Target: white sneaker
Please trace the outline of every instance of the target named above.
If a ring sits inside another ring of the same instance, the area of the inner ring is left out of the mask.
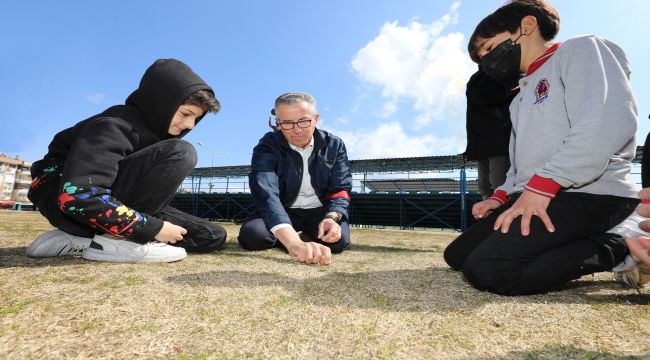
[[[612,269],[615,280],[632,287],[638,291],[644,285],[650,282],[650,267],[637,260],[631,255],[627,255],[623,262],[619,264]],[[648,219],[640,215],[634,210],[626,219],[608,231],[610,233],[619,234],[625,238],[650,237],[650,233],[644,231],[639,228],[639,223]]]
[[[38,236],[26,249],[26,255],[30,257],[42,257],[73,256],[80,256],[83,252],[90,244],[92,239],[73,235],[65,232],[58,229],[54,229],[46,232]]]
[[[112,262],[146,263],[159,262],[173,262],[181,260],[187,256],[185,249],[154,241],[146,244],[141,244],[119,238],[113,238],[106,235],[95,235],[90,244],[84,251],[82,257],[89,260]]]

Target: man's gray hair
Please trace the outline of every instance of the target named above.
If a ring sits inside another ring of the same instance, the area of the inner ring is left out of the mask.
[[[311,113],[313,115],[317,113],[316,100],[309,94],[305,92],[291,92],[280,95],[275,101],[275,105],[274,109],[276,114],[278,105],[283,104],[287,105],[290,104],[294,104],[302,102],[307,102],[309,106],[309,110]]]

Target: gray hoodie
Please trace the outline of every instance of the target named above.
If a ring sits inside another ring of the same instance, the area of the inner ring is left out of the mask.
[[[622,49],[608,40],[589,35],[566,40],[549,59],[536,70],[519,81],[520,92],[510,105],[512,128],[509,152],[512,164],[504,185],[499,188],[507,193],[521,192],[534,175],[552,180],[561,186],[561,191],[567,191],[635,198],[639,189],[629,175],[636,149],[637,109],[635,99],[629,82],[630,70],[628,61]]]

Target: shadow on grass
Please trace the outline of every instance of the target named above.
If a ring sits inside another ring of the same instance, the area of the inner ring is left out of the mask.
[[[440,277],[439,273],[446,272],[442,269],[432,268],[425,270],[369,271],[365,272],[333,272],[314,278],[296,278],[272,272],[253,272],[233,270],[220,272],[216,271],[170,276],[166,279],[171,283],[193,286],[225,287],[232,288],[261,288],[268,287],[272,295],[286,297],[285,291],[292,294],[288,296],[295,302],[326,306],[369,308],[378,308],[396,311],[427,311],[431,312],[467,308],[467,304],[458,293],[472,291],[466,287],[456,287],[452,289],[442,289],[440,285],[422,280]],[[283,289],[280,296],[272,289],[278,287]]]
[[[559,288],[554,292],[549,294],[561,296],[565,294],[572,294],[585,297],[590,301],[585,301],[584,303],[596,304],[601,303],[617,303],[635,305],[650,305],[650,295],[646,292],[640,293],[633,289],[616,281],[599,281],[580,280],[570,282]],[[593,293],[601,290],[612,290],[618,292],[613,294],[601,294]]]
[[[68,266],[72,264],[76,264],[87,261],[79,257],[70,256],[46,258],[31,258],[25,255],[26,247],[22,247],[4,248],[0,248],[0,268],[23,267],[33,267],[56,266]]]
[[[229,241],[221,252],[197,256],[233,257],[274,262],[281,266],[280,270],[259,271],[260,267],[245,270],[213,271],[183,274],[167,277],[166,281],[184,286],[241,287],[278,286],[293,294],[292,298],[305,302],[325,305],[346,304],[359,307],[386,308],[393,310],[415,310],[438,311],[478,307],[484,304],[516,301],[524,303],[549,303],[594,304],[613,303],[632,306],[641,305],[650,305],[650,294],[645,290],[640,294],[614,281],[581,279],[567,283],[556,291],[547,294],[513,297],[500,296],[475,290],[462,280],[462,275],[445,267],[433,267],[422,269],[373,270],[360,271],[332,269],[326,266],[316,271],[299,272],[308,278],[296,278],[285,274],[292,274],[295,267],[309,267],[297,263],[294,259],[285,254],[279,257],[273,252],[251,252],[243,250],[235,243]],[[30,258],[25,255],[25,247],[0,248],[0,268],[16,268],[74,266],[88,263],[88,272],[94,271],[93,263],[78,257]],[[403,251],[399,249],[363,245],[363,251]],[[414,249],[403,249],[408,253]]]
[[[343,251],[346,253],[357,252],[390,253],[432,253],[441,252],[445,247],[434,245],[427,249],[412,248],[391,246],[356,244],[352,243],[349,248]],[[230,250],[234,251],[241,250],[243,254],[261,253],[268,250],[254,251],[248,251],[243,249],[237,245],[225,246],[223,250]],[[285,252],[284,249],[280,250],[282,248],[273,248]],[[337,254],[333,255],[337,257]]]
[[[389,253],[434,253],[441,252],[444,248],[444,246],[435,245],[431,245],[431,247],[426,249],[402,247],[394,246],[357,244],[353,243],[343,252],[346,253],[356,252]],[[271,249],[256,251],[249,251],[242,248],[239,245],[236,241],[228,242],[224,246],[223,251],[227,252],[231,255],[246,256],[253,254],[256,256],[270,250],[277,250],[286,253],[284,249],[279,247]],[[334,258],[338,256],[338,254],[334,254]]]
[[[620,360],[625,360],[648,359],[648,355],[621,355],[608,352],[595,351],[577,348],[572,346],[552,345],[537,350],[525,351],[514,351],[510,352],[504,356],[497,356],[493,357],[489,356],[483,357],[472,357],[472,359],[481,360],[512,359],[597,359]]]
[[[73,264],[84,263],[92,264],[93,262],[83,259],[79,256],[71,256],[40,258],[31,258],[25,255],[26,246],[20,246],[18,247],[10,247],[0,248],[0,268],[23,267],[65,266]],[[212,255],[218,256],[223,253],[236,254],[240,252],[242,256],[247,252],[239,247],[237,243],[227,242],[222,250],[214,252]],[[193,255],[193,253],[189,253],[189,257]],[[197,254],[203,255],[206,253],[198,253]]]
[[[359,244],[352,243],[346,251],[355,251],[378,252],[384,252],[395,253],[399,252],[412,253],[440,252],[444,247],[440,246],[433,246],[429,249],[409,248],[404,247],[388,246],[383,246]]]
[[[632,305],[650,305],[650,296],[646,294],[637,294],[620,288],[618,283],[605,281],[591,282],[591,286],[579,288],[590,291],[572,290],[532,296],[508,297],[477,291],[461,280],[459,274],[449,269],[432,267],[427,269],[350,272],[337,271],[310,278],[297,278],[273,272],[261,272],[232,270],[228,271],[213,271],[171,276],[165,279],[170,282],[187,286],[237,288],[279,287],[290,293],[290,298],[298,302],[325,306],[369,308],[377,308],[390,311],[423,311],[437,313],[481,307],[486,304],[510,302],[590,304],[612,303]],[[610,291],[620,289],[622,293],[610,294],[595,294],[589,293],[604,290]]]

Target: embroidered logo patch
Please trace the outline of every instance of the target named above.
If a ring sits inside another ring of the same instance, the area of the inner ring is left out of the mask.
[[[549,88],[550,86],[548,81],[545,77],[539,81],[539,82],[535,88],[535,92],[536,100],[534,104],[538,104],[544,101],[548,96]]]

